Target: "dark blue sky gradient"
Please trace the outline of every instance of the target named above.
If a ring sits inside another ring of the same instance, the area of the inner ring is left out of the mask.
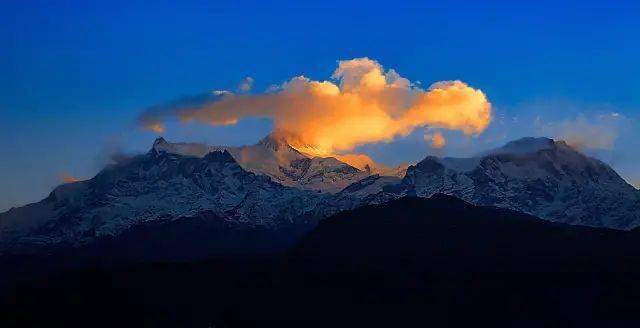
[[[639,155],[640,83],[640,3],[636,1],[536,1],[526,4],[515,1],[496,1],[472,4],[464,2],[339,2],[323,1],[319,4],[302,4],[297,2],[237,1],[3,1],[0,5],[0,177],[0,210],[43,198],[59,181],[60,174],[89,178],[105,164],[110,153],[118,151],[133,152],[147,150],[155,135],[137,129],[135,120],[145,108],[215,89],[233,89],[245,75],[255,78],[254,93],[302,73],[314,79],[328,79],[338,60],[367,56],[426,86],[436,81],[460,79],[485,92],[494,106],[497,118],[484,136],[470,140],[451,132],[450,144],[443,154],[466,155],[526,134],[542,134],[532,124],[537,117],[548,123],[581,117],[590,120],[616,112],[624,117],[614,149],[595,154],[609,162],[632,182],[640,181]],[[249,120],[230,127],[179,126],[167,131],[167,139],[227,144],[252,143],[269,131],[271,126],[267,120]],[[387,145],[369,145],[362,148],[376,159],[392,164],[421,159],[429,150],[420,133]]]

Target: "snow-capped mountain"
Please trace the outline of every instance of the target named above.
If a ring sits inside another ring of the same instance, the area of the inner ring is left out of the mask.
[[[502,147],[471,158],[444,158],[428,157],[416,165],[409,168],[406,175],[394,196],[413,195],[428,197],[438,192],[453,195],[477,205],[488,205],[504,207],[535,215],[547,220],[572,224],[621,229],[630,229],[640,225],[640,192],[630,185],[605,163],[576,151],[564,142],[545,138],[525,138],[508,143]]]
[[[290,146],[284,139],[271,134],[254,145],[238,147],[210,146],[193,143],[171,143],[162,138],[157,138],[149,152],[106,167],[91,180],[60,185],[44,200],[0,214],[0,254],[4,250],[27,251],[41,247],[60,245],[82,245],[103,237],[114,236],[132,227],[149,221],[168,220],[198,216],[205,212],[210,212],[231,224],[279,230],[284,225],[311,226],[319,219],[341,210],[356,207],[363,196],[381,191],[382,186],[390,182],[399,183],[399,178],[383,177],[359,170],[334,158],[308,157]],[[372,187],[363,188],[355,186],[338,196],[331,196],[346,187],[370,176],[379,181]]]
[[[11,249],[19,251],[54,245],[81,245],[102,237],[116,235],[131,227],[144,222],[156,220],[169,220],[196,215],[208,210],[231,224],[272,228],[289,224],[307,224],[327,215],[332,207],[320,204],[326,201],[327,194],[287,187],[272,181],[269,177],[244,170],[227,151],[212,151],[201,157],[179,155],[166,150],[193,151],[193,147],[182,144],[170,144],[158,139],[150,152],[106,168],[90,180],[61,185],[42,201],[0,214],[0,251]]]
[[[253,145],[235,147],[221,146],[208,146],[200,144],[184,143],[171,143],[161,138],[154,143],[154,149],[180,155],[202,157],[211,151],[227,150],[244,169],[259,174],[269,176],[274,181],[286,186],[296,187],[301,189],[335,193],[341,190],[350,184],[369,176],[370,172],[360,170],[333,157],[312,157],[302,153],[290,146],[285,139],[276,132],[269,135]]]
[[[161,222],[197,217],[212,217],[229,226],[247,228],[257,227],[282,231],[292,227],[298,231],[313,227],[319,220],[337,212],[369,204],[377,204],[406,196],[429,197],[437,193],[454,195],[473,204],[499,206],[535,215],[546,220],[589,226],[629,229],[640,226],[640,192],[628,184],[608,166],[573,149],[563,142],[544,138],[525,138],[471,158],[443,158],[429,157],[409,168],[404,178],[374,174],[359,170],[333,158],[310,158],[272,135],[251,146],[239,147],[215,147],[184,143],[170,143],[159,137],[149,152],[106,167],[92,179],[59,186],[44,200],[0,214],[0,253],[28,251],[48,246],[83,245],[103,237],[116,236],[132,227],[149,222]]]

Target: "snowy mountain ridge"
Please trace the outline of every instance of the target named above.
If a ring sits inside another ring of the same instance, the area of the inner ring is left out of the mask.
[[[169,153],[186,156],[202,157],[212,151],[227,150],[243,168],[254,173],[268,176],[274,181],[286,186],[296,187],[302,189],[333,193],[338,192],[350,184],[369,176],[370,172],[360,170],[333,157],[312,157],[300,152],[288,144],[286,140],[274,132],[253,145],[233,147],[227,146],[210,146],[192,143],[171,143],[161,138],[157,139],[154,143],[153,149],[158,152],[162,151]]]
[[[409,168],[401,184],[401,190],[396,194],[428,197],[437,193],[450,194],[477,205],[488,205],[508,208],[535,215],[547,220],[572,224],[621,229],[631,229],[640,225],[640,193],[603,162],[585,155],[568,146],[564,141],[556,141],[546,138],[525,138],[508,143],[502,147],[469,159],[457,159],[429,157]]]
[[[242,169],[228,151],[211,151],[202,158],[173,154],[155,146],[146,154],[137,156],[122,163],[108,166],[92,179],[58,186],[45,200],[0,214],[0,252],[8,250],[26,251],[52,245],[82,245],[103,237],[114,236],[131,227],[147,221],[173,219],[193,216],[209,210],[231,224],[272,228],[283,225],[312,223],[329,214],[324,212],[334,207],[320,204],[328,200],[325,194],[283,186],[272,181],[269,177],[252,173]]]
[[[571,224],[620,229],[630,229],[640,226],[640,192],[625,181],[605,163],[576,151],[563,142],[545,138],[525,138],[471,158],[445,158],[429,157],[408,168],[405,177],[384,176],[361,171],[334,158],[309,158],[282,141],[267,137],[255,145],[240,147],[215,147],[183,143],[170,143],[161,138],[157,139],[149,152],[106,167],[92,179],[61,185],[42,201],[0,213],[0,252],[27,252],[57,245],[80,246],[108,236],[115,236],[132,227],[151,221],[174,220],[212,213],[215,218],[223,220],[225,225],[250,229],[255,226],[278,231],[290,226],[295,229],[310,229],[320,220],[337,212],[368,204],[376,204],[407,196],[429,197],[439,193],[452,195],[474,204],[503,207],[531,214],[547,220]]]

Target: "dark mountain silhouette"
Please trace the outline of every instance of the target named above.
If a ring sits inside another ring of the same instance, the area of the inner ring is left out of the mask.
[[[419,270],[450,272],[537,272],[624,271],[638,271],[640,263],[631,260],[640,259],[640,237],[636,231],[631,232],[566,225],[541,220],[533,216],[506,209],[491,207],[478,207],[452,196],[437,194],[427,199],[412,197],[404,198],[384,204],[366,206],[350,211],[342,212],[322,221],[292,252],[295,259],[311,258],[315,269],[326,260],[328,267],[321,269],[330,272],[363,268],[393,271],[406,264]],[[613,266],[624,260],[624,267]]]
[[[29,325],[63,323],[70,325],[183,326],[361,326],[386,324],[394,326],[419,325],[444,319],[449,327],[457,320],[468,319],[480,324],[483,317],[555,320],[569,320],[582,326],[602,325],[601,319],[636,320],[640,304],[635,301],[640,295],[640,239],[637,232],[574,226],[544,221],[528,215],[505,209],[475,206],[453,197],[438,194],[428,199],[405,198],[379,205],[371,205],[340,213],[323,221],[302,240],[285,252],[208,252],[206,227],[196,218],[185,226],[160,225],[148,226],[128,235],[123,234],[103,245],[110,255],[129,249],[147,256],[155,250],[160,254],[171,253],[174,247],[186,246],[190,255],[200,246],[207,260],[133,264],[127,261],[77,270],[55,271],[37,281],[24,281],[5,292],[0,318],[10,325]],[[260,245],[263,235],[254,232],[245,236]]]

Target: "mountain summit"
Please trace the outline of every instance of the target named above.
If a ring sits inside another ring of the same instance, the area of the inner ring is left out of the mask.
[[[115,236],[133,227],[152,221],[169,221],[197,216],[216,217],[222,225],[231,227],[277,229],[289,225],[304,225],[326,215],[318,204],[325,199],[324,194],[284,186],[272,181],[269,177],[244,170],[227,150],[212,150],[201,157],[195,156],[200,149],[190,144],[170,144],[160,137],[149,152],[107,167],[91,179],[59,186],[44,200],[0,214],[0,252],[28,252],[45,247],[76,246],[87,244],[99,239]]]
[[[437,193],[454,195],[473,204],[498,206],[525,212],[552,221],[573,224],[621,229],[630,229],[640,225],[640,192],[630,185],[605,163],[585,155],[568,146],[564,141],[556,141],[546,138],[524,138],[508,143],[502,147],[472,158],[444,158],[428,157],[416,165],[409,168],[401,186],[400,195],[414,195],[426,198]]]
[[[202,157],[212,151],[227,150],[243,168],[254,173],[268,176],[274,181],[286,186],[296,187],[301,189],[332,193],[336,193],[352,183],[367,177],[370,173],[356,168],[333,157],[312,157],[300,152],[290,145],[284,137],[276,131],[270,134],[253,145],[235,147],[225,146],[210,146],[192,143],[171,143],[159,137],[154,143],[153,150],[186,156]]]

